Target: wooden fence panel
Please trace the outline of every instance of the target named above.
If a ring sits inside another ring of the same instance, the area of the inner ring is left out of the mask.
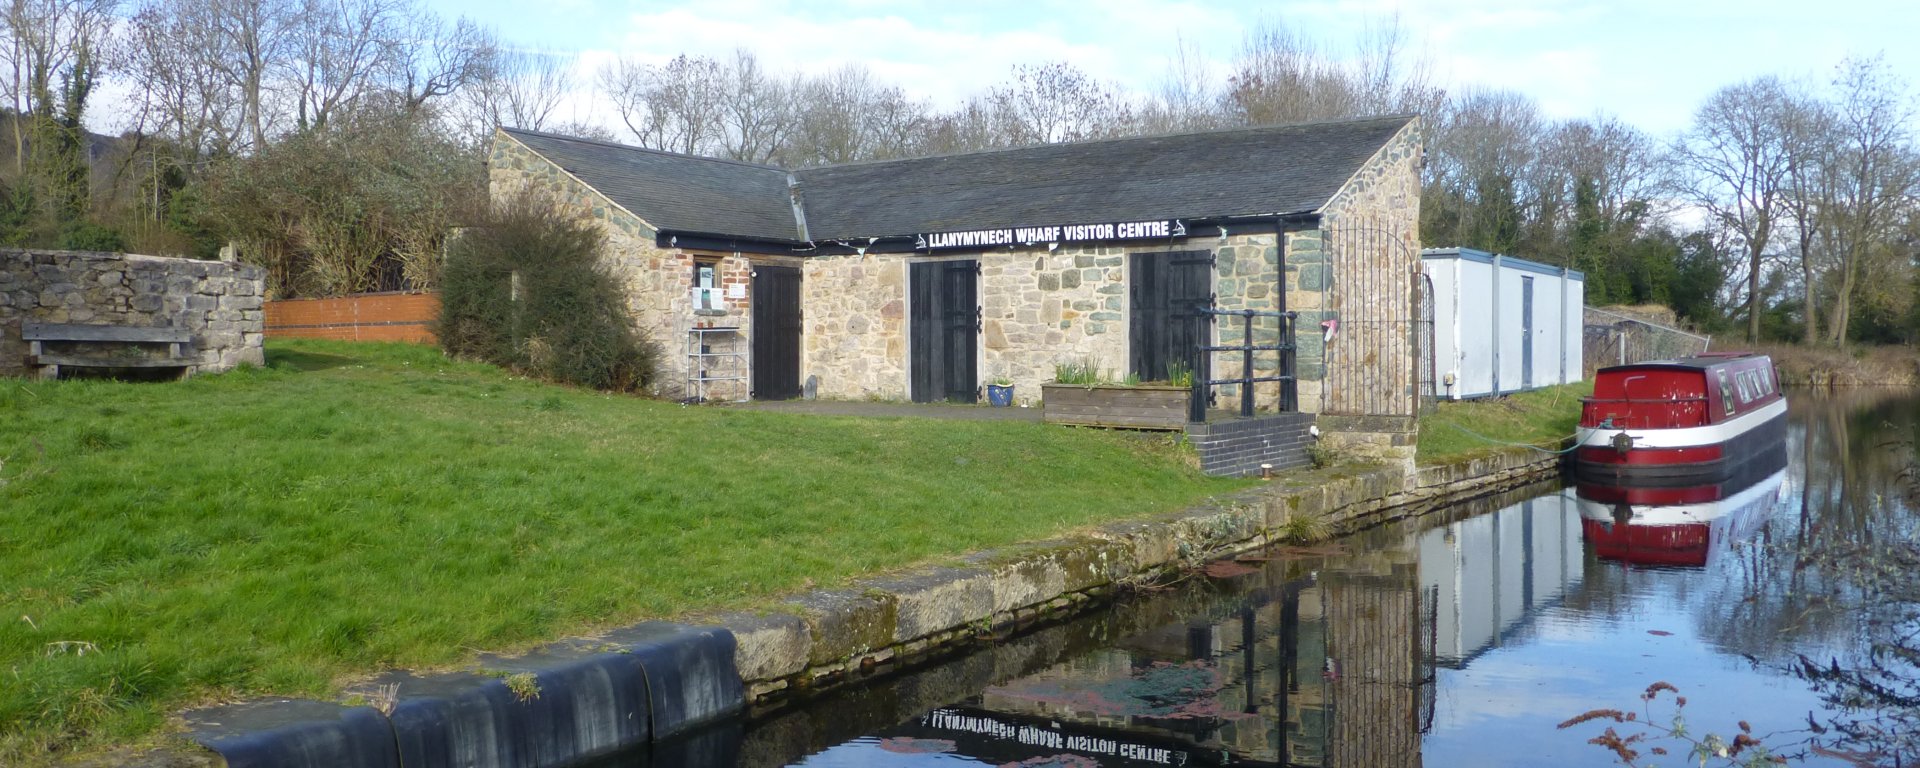
[[[361,341],[398,341],[429,344],[437,342],[430,328],[438,316],[440,305],[436,294],[429,293],[379,293],[320,299],[297,299],[270,301],[265,303],[265,333],[268,338],[316,338]]]

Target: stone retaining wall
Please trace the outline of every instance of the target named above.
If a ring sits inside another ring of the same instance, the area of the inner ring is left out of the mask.
[[[1159,519],[1108,524],[1082,536],[971,555],[961,565],[932,567],[858,581],[843,589],[819,591],[788,600],[784,610],[763,614],[729,614],[708,619],[731,630],[737,641],[735,664],[746,683],[749,702],[767,705],[792,691],[828,688],[882,667],[932,655],[980,636],[1016,630],[1095,600],[1127,582],[1145,579],[1161,572],[1279,543],[1276,533],[1293,515],[1325,516],[1341,532],[1427,512],[1440,505],[1499,491],[1558,474],[1562,457],[1526,449],[1515,449],[1442,465],[1412,469],[1404,465],[1331,468],[1284,479]]]
[[[0,250],[0,376],[27,374],[28,344],[20,337],[23,322],[179,328],[189,329],[193,336],[185,363],[191,373],[222,372],[243,363],[262,364],[264,269],[246,264],[122,254],[36,250]]]

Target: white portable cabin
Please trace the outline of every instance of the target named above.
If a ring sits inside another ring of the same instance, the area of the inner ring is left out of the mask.
[[[1433,315],[1431,371],[1420,372],[1422,380],[1432,379],[1430,396],[1457,400],[1499,395],[1581,380],[1585,277],[1581,272],[1467,248],[1441,248],[1422,251],[1422,271],[1431,282]]]

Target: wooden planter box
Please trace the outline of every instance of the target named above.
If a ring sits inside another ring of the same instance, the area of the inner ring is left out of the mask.
[[[1187,424],[1190,389],[1166,385],[1140,385],[1136,386],[1043,384],[1043,419],[1046,423],[1070,425],[1166,430],[1183,430]]]

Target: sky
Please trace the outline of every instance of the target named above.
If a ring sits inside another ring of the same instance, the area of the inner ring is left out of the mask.
[[[1911,82],[1920,81],[1920,4],[1907,0],[1824,0],[1813,2],[1714,0],[1163,0],[707,0],[703,2],[612,2],[597,0],[426,0],[445,17],[465,16],[495,30],[509,45],[577,54],[578,82],[591,83],[592,71],[619,56],[660,64],[681,53],[723,58],[744,47],[775,71],[823,72],[850,63],[863,64],[879,77],[939,106],[951,106],[1007,80],[1013,65],[1063,61],[1139,95],[1154,93],[1166,79],[1172,54],[1182,41],[1224,80],[1250,31],[1278,22],[1335,52],[1348,51],[1369,26],[1397,18],[1415,53],[1430,62],[1437,80],[1452,91],[1474,88],[1513,90],[1532,96],[1551,119],[1614,115],[1660,137],[1685,129],[1696,106],[1717,88],[1769,74],[1822,83],[1845,57],[1883,55],[1893,71]],[[571,99],[559,119],[614,124],[612,114],[584,90]]]

